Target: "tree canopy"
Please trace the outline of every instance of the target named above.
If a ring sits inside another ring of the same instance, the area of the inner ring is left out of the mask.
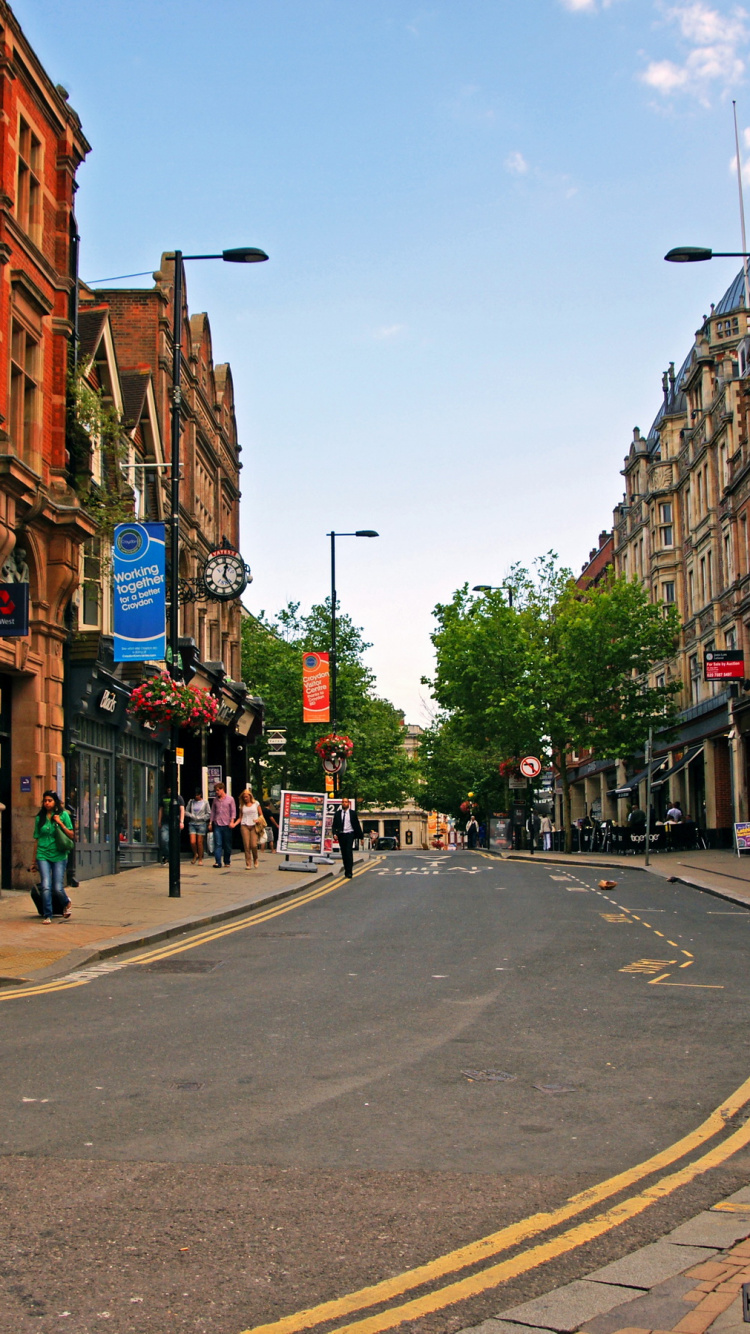
[[[452,738],[479,751],[507,758],[530,753],[551,759],[562,778],[566,829],[570,831],[566,757],[569,750],[594,749],[602,756],[623,758],[642,749],[650,726],[663,728],[673,714],[680,681],[649,685],[648,674],[654,664],[672,655],[680,624],[675,608],[651,602],[643,584],[614,576],[584,590],[577,586],[570,571],[560,567],[553,552],[537,561],[533,572],[515,565],[505,586],[512,593],[512,607],[503,589],[473,597],[466,585],[434,610],[439,625],[433,637],[437,658],[432,693],[448,719]]]
[[[313,747],[331,726],[306,724],[302,720],[302,659],[304,651],[324,651],[331,642],[331,612],[329,599],[312,607],[307,615],[300,614],[300,603],[290,603],[274,617],[247,617],[242,626],[242,653],[243,679],[265,702],[267,728],[286,727],[286,757],[270,756],[265,736],[258,739],[250,749],[257,791],[276,783],[299,790],[321,791],[325,782],[321,762]],[[369,646],[348,615],[337,613],[337,684],[339,729],[350,735],[355,749],[341,785],[362,806],[398,806],[413,792],[416,771],[403,746],[403,715],[389,702],[374,693],[374,675],[362,660]]]

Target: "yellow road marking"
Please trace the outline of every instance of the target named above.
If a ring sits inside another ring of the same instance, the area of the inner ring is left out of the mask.
[[[653,985],[657,984],[661,982],[666,978],[670,976],[670,973],[665,973],[657,977],[652,979],[647,985]]]
[[[600,1215],[522,1254],[503,1261],[483,1271],[424,1296],[364,1319],[335,1327],[329,1334],[378,1334],[410,1320],[417,1319],[482,1293],[585,1244],[636,1216],[655,1203],[664,1199],[680,1187],[726,1160],[750,1141],[750,1122],[700,1159]],[[242,1334],[264,1334],[268,1331],[279,1331],[284,1321],[247,1330]]]
[[[750,1077],[700,1125],[678,1141],[645,1161],[575,1195],[555,1210],[537,1213],[406,1272],[251,1330],[245,1330],[242,1334],[294,1334],[340,1316],[349,1315],[373,1305],[390,1300],[434,1280],[489,1259],[578,1215],[652,1174],[678,1161],[725,1129],[727,1120],[750,1101]],[[740,1130],[750,1136],[750,1122]],[[402,1313],[396,1323],[409,1317]]]
[[[693,965],[694,961],[692,958],[688,960],[678,966],[681,968],[686,968]]]
[[[129,959],[122,965],[127,967],[147,964],[198,947],[239,931],[245,930],[321,898],[346,883],[345,878],[340,874],[331,881],[254,913],[251,906],[248,910],[248,916],[239,921],[234,920],[191,936],[186,942],[167,944]],[[83,986],[99,979],[94,977],[78,978],[74,974],[33,987],[0,990],[0,1001],[36,996]],[[354,874],[357,878],[384,859],[380,857],[355,870]]]

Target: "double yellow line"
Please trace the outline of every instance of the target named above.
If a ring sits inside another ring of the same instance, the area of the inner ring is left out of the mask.
[[[750,1082],[749,1078],[695,1130],[645,1161],[574,1196],[554,1211],[540,1212],[402,1274],[273,1322],[245,1330],[241,1334],[293,1334],[394,1301],[404,1294],[490,1260],[562,1224],[682,1159],[726,1129],[727,1122],[750,1103]],[[403,1303],[390,1305],[376,1314],[333,1327],[328,1334],[376,1334],[474,1297],[591,1241],[632,1218],[707,1171],[716,1167],[750,1142],[750,1120],[701,1157],[592,1218],[522,1252]]]
[[[248,916],[190,935],[189,939],[164,944],[123,962],[122,967],[144,965],[199,947],[240,931],[248,929],[298,908],[325,896],[346,883],[346,878],[341,874],[324,884],[260,911],[248,910]],[[27,986],[0,991],[0,1002],[4,1001],[54,993],[84,986],[97,980],[97,976],[78,977],[72,974],[59,979],[32,986]],[[354,877],[360,876],[384,859],[380,857],[354,869]]]

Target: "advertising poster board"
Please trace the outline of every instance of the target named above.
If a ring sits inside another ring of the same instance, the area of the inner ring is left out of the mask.
[[[286,854],[322,855],[324,848],[327,796],[323,793],[294,792],[283,790],[281,794],[277,851]]]
[[[303,654],[303,723],[325,723],[330,721],[330,698],[329,653],[308,652]]]
[[[505,851],[513,848],[512,827],[512,821],[507,818],[491,817],[490,822],[490,849],[497,851]]]
[[[117,524],[114,530],[113,557],[114,633],[114,662],[126,662],[163,660],[166,653],[166,586],[165,563],[165,525],[161,523],[130,523]]]
[[[213,800],[215,793],[215,788],[217,783],[223,783],[223,771],[221,766],[208,765],[207,767],[208,789],[208,799]]]
[[[329,795],[327,799],[326,812],[324,844],[324,850],[326,853],[339,852],[339,847],[337,839],[332,835],[332,824],[335,813],[341,806],[342,798],[334,797]],[[356,801],[350,798],[350,810],[356,809]]]
[[[750,822],[740,822],[734,824],[737,855],[744,851],[750,851]]]

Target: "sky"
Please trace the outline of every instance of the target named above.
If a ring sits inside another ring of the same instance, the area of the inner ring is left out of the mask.
[[[209,312],[215,362],[231,362],[243,454],[242,551],[255,576],[244,602],[270,615],[292,599],[306,609],[330,591],[328,532],[375,528],[380,539],[337,542],[339,604],[364,630],[378,691],[423,726],[429,721],[432,609],[466,582],[500,584],[510,565],[553,549],[576,572],[611,521],[634,425],[646,433],[660,405],[662,370],[684,359],[703,315],[735,276],[735,260],[690,266],[664,264],[664,252],[678,243],[741,249],[731,100],[737,101],[743,155],[750,164],[750,11],[722,0],[451,0],[422,4],[413,0],[140,0],[16,0],[14,11],[52,79],[65,85],[93,150],[77,177],[82,276],[89,282],[158,267],[161,251],[210,252],[238,245],[262,246],[271,262],[248,267],[196,262],[186,273],[190,310]]]

